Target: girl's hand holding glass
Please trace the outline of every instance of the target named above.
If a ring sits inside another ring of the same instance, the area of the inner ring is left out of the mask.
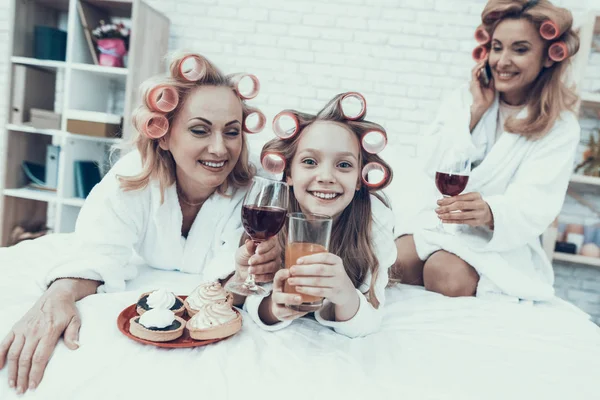
[[[344,266],[340,257],[331,253],[320,253],[302,257],[298,259],[296,264],[290,268],[290,277],[286,283],[295,286],[295,290],[300,293],[313,296],[326,298],[334,304],[338,306],[345,306],[355,302],[358,307],[358,295],[354,286],[346,272]]]
[[[274,323],[278,321],[291,321],[301,317],[307,314],[307,312],[297,311],[291,309],[286,306],[292,304],[299,305],[303,302],[302,297],[297,294],[284,293],[284,284],[290,275],[288,269],[280,269],[275,275],[273,282],[273,289],[270,297],[262,302],[261,306],[266,306],[270,308],[270,313],[276,321],[270,321]]]

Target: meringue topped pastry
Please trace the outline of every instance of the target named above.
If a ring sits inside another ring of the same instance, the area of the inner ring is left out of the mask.
[[[228,303],[231,308],[233,301],[233,296],[225,290],[219,282],[208,282],[200,285],[186,298],[184,302],[188,315],[192,316],[196,314],[200,309],[206,305],[220,303]]]
[[[182,316],[185,310],[185,308],[183,300],[172,293],[164,289],[159,289],[152,292],[142,294],[137,303],[137,311],[140,316],[149,310],[156,309],[172,310],[177,316]]]
[[[242,323],[241,315],[231,307],[230,303],[225,302],[204,305],[187,323],[186,327],[190,333],[190,337],[197,340],[203,340],[224,338],[232,335],[236,333],[241,329]]]
[[[162,308],[156,308],[146,311],[142,316],[136,316],[130,319],[130,333],[133,335],[142,339],[158,342],[164,342],[173,340],[179,338],[183,333],[186,322],[183,318],[176,316],[171,310]]]

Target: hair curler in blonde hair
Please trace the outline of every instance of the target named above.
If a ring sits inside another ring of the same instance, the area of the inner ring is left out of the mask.
[[[284,111],[276,115],[276,116],[273,120],[272,127],[275,134],[277,136],[281,139],[287,139],[293,137],[299,130],[299,123],[297,117],[292,112]]]
[[[475,39],[480,45],[484,45],[490,42],[491,38],[484,26],[480,25],[476,30],[474,35]]]
[[[472,55],[473,59],[478,63],[484,60],[485,60],[488,55],[488,49],[484,46],[478,46],[473,50]]]
[[[543,22],[540,26],[540,34],[544,39],[549,40],[553,40],[561,36],[564,32],[568,30],[570,26],[570,22],[567,18],[562,21],[562,26],[560,26],[555,22],[551,20],[547,20]]]
[[[551,60],[556,62],[560,62],[564,60],[569,56],[569,52],[567,46],[564,42],[560,41],[561,42],[556,42],[551,45],[548,50],[548,55]]]
[[[239,97],[245,100],[249,100],[255,98],[258,94],[260,90],[260,83],[257,77],[252,74],[242,73],[230,76],[230,79]]]
[[[197,56],[192,54],[185,57],[180,60],[176,68],[176,74],[173,74],[175,78],[182,79],[189,82],[193,82],[197,81],[206,75],[206,61]]]
[[[339,101],[339,105],[342,113],[345,118],[352,121],[359,120],[365,115],[367,106],[365,98],[360,93],[354,92],[347,92]]]
[[[179,96],[177,90],[172,86],[165,84],[159,84],[150,89],[146,97],[149,108],[153,111],[167,113],[173,111],[177,107],[179,100]]]
[[[286,163],[285,158],[281,153],[273,152],[265,152],[261,157],[261,164],[265,170],[269,172],[274,174],[278,174],[283,173],[286,167]]]
[[[376,162],[370,162],[363,167],[362,172],[362,180],[365,185],[370,188],[376,188],[380,186],[387,181],[389,175],[389,171],[380,163]]]
[[[365,151],[371,154],[376,154],[382,151],[386,147],[387,143],[387,135],[384,131],[380,130],[372,130],[367,132],[362,136],[361,141],[362,146]]]
[[[150,111],[146,109],[139,109],[135,114],[132,121],[136,129],[145,136],[151,139],[158,139],[164,136],[167,132],[169,127],[169,123],[166,117],[162,114]]]
[[[244,119],[243,124],[243,131],[247,133],[252,134],[261,132],[264,128],[266,123],[266,119],[265,115],[261,112],[257,110],[254,110],[248,114]]]

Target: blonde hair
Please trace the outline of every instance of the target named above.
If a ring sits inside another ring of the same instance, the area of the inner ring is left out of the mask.
[[[368,293],[371,304],[376,308],[380,305],[375,293],[374,287],[379,271],[379,263],[374,251],[371,235],[372,223],[371,193],[389,207],[387,199],[381,194],[376,191],[389,185],[393,176],[391,167],[377,155],[366,152],[359,144],[359,172],[368,162],[379,162],[387,171],[387,176],[385,182],[375,190],[362,183],[351,202],[343,211],[333,224],[329,251],[340,256],[343,262],[346,272],[354,285],[357,289],[370,271],[371,281]],[[298,133],[290,139],[274,139],[265,144],[262,150],[261,157],[268,153],[275,152],[281,154],[285,158],[286,166],[282,180],[285,181],[290,174],[292,161],[296,153],[302,133],[307,127],[318,121],[328,121],[341,125],[356,135],[359,142],[364,134],[374,129],[385,132],[384,128],[375,123],[363,120],[350,121],[344,117],[340,102],[345,93],[334,97],[317,115],[313,115],[293,110],[284,110],[292,114],[298,119]],[[302,212],[291,186],[289,212]],[[288,221],[280,231],[278,239],[283,250],[287,239]]]
[[[560,29],[557,38],[547,40],[543,55],[547,56],[549,47],[554,43],[563,42],[568,50],[567,58],[547,68],[543,68],[529,92],[527,103],[528,114],[526,119],[508,118],[505,124],[506,130],[534,140],[544,137],[549,131],[559,117],[561,112],[567,110],[574,113],[578,98],[574,88],[568,88],[563,80],[570,63],[570,57],[574,56],[579,49],[579,38],[572,28],[573,20],[571,12],[564,8],[557,7],[547,0],[489,0],[482,13],[483,26],[491,38],[499,23],[506,19],[525,19],[532,23],[538,31],[544,22],[551,21]]]
[[[167,188],[176,182],[176,163],[170,151],[162,149],[159,145],[159,139],[154,139],[143,133],[144,128],[142,120],[143,116],[154,112],[150,95],[152,89],[160,86],[164,86],[175,89],[179,99],[175,108],[164,114],[169,124],[168,134],[173,121],[184,105],[187,99],[196,88],[204,86],[214,86],[231,87],[236,95],[235,84],[235,79],[239,74],[225,75],[212,63],[207,59],[199,54],[179,52],[172,56],[169,76],[159,76],[148,79],[139,87],[143,103],[133,112],[132,123],[137,131],[131,143],[140,151],[142,162],[142,171],[134,176],[118,176],[121,188],[126,191],[144,189],[153,178],[159,182],[161,193],[161,202],[164,201],[164,193]],[[238,188],[247,186],[250,182],[255,173],[255,169],[249,162],[248,146],[245,133],[243,134],[241,154],[236,164],[224,183],[217,188],[217,193],[225,195],[229,187]],[[203,63],[203,72],[197,80],[191,81],[184,79],[181,75],[180,67],[183,61],[191,56],[195,57]],[[243,99],[238,95],[242,104],[243,118],[258,110],[247,105]]]

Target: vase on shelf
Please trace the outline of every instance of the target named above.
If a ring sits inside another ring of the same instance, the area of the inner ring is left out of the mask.
[[[97,47],[100,54],[98,60],[100,65],[104,66],[115,67],[124,67],[123,58],[127,53],[126,47],[123,39],[117,38],[106,38],[97,40]]]

